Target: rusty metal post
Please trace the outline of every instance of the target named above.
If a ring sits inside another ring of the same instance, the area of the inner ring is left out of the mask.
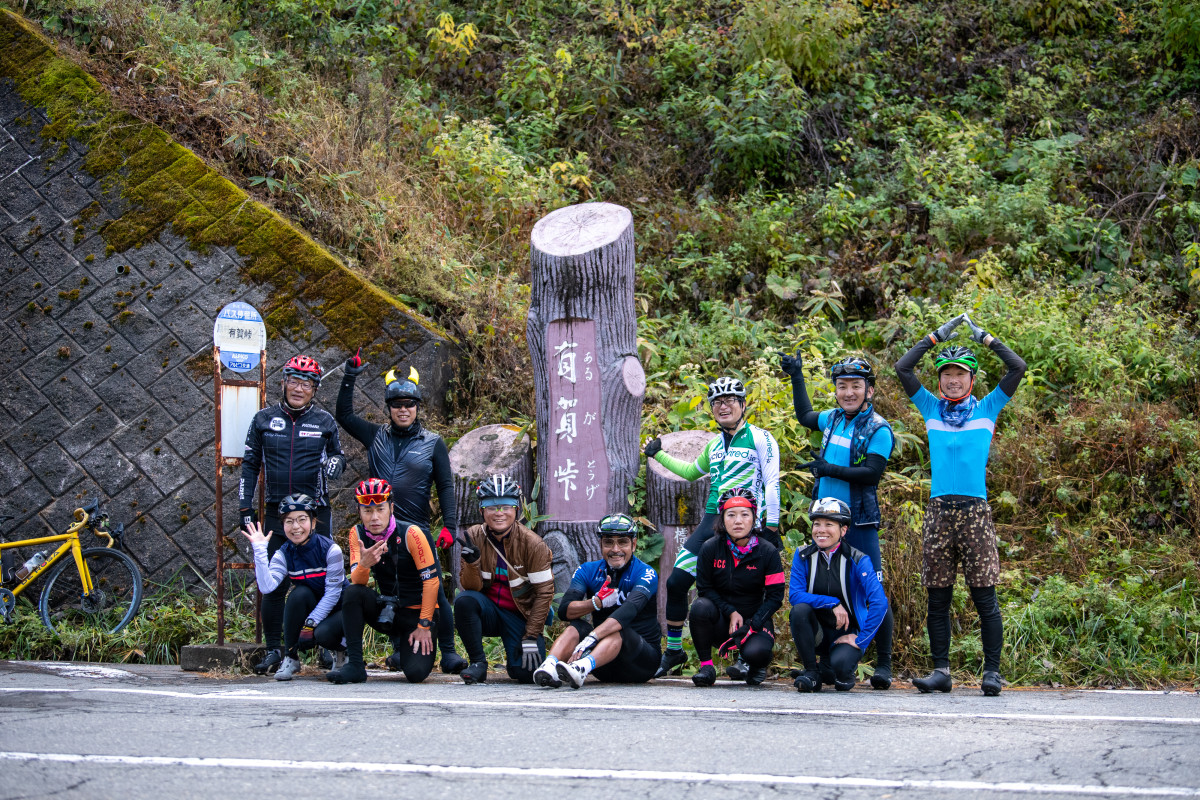
[[[222,442],[222,392],[220,348],[215,345],[213,349],[214,369],[215,423],[215,466],[216,470],[215,489],[215,536],[216,560],[217,646],[225,645],[225,629],[224,606],[225,593],[224,580],[224,544],[222,475],[223,471]]]
[[[256,381],[233,380],[223,380],[221,373],[220,348],[214,345],[215,443],[216,478],[215,483],[215,518],[217,621],[217,645],[225,645],[225,573],[226,569],[253,570],[253,563],[235,562],[226,564],[224,555],[225,537],[223,514],[223,470],[224,466],[239,467],[243,460],[239,457],[222,457],[222,388],[226,385],[238,387],[255,387],[258,391],[258,399],[260,407],[265,397],[265,350],[260,351],[259,377]],[[255,614],[255,643],[262,643],[261,594],[256,587]],[[259,519],[265,519],[265,473],[259,472]]]

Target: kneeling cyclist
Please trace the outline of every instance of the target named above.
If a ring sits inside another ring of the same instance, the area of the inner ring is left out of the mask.
[[[824,498],[813,503],[810,513],[814,543],[794,553],[789,586],[789,600],[792,605],[790,627],[803,670],[794,681],[799,692],[818,692],[823,683],[832,683],[838,691],[848,691],[854,687],[858,662],[878,630],[888,610],[888,602],[870,559],[843,541],[851,523],[850,508],[837,498]]]
[[[664,653],[656,677],[680,670],[688,658],[682,648],[682,632],[688,612],[688,593],[695,580],[697,557],[704,543],[713,536],[718,514],[718,500],[724,492],[734,488],[748,489],[754,494],[762,523],[762,536],[779,548],[779,447],[771,433],[745,422],[746,390],[741,380],[723,376],[708,387],[707,400],[721,432],[709,442],[696,462],[690,463],[673,457],[662,451],[660,439],[652,439],[645,445],[645,454],[679,476],[693,482],[708,473],[710,480],[710,491],[704,516],[679,553],[667,581],[667,649]]]
[[[722,639],[721,654],[738,650],[745,669],[739,673],[748,685],[759,685],[765,680],[774,645],[772,616],[782,605],[785,579],[779,552],[775,546],[756,535],[757,508],[753,493],[744,489],[732,489],[720,497],[720,515],[715,526],[716,535],[703,545],[698,559],[697,576],[698,597],[690,611],[692,637],[701,666],[692,681],[698,686],[712,686],[716,679],[711,653],[714,644]]]
[[[603,559],[582,564],[576,571],[559,607],[558,616],[570,624],[553,644],[550,654],[534,673],[534,682],[543,687],[559,687],[565,681],[578,690],[591,673],[601,682],[644,683],[653,678],[659,662],[661,634],[657,617],[657,576],[655,570],[633,556],[639,526],[625,514],[612,514],[601,520],[598,527]],[[591,614],[592,625],[582,618]]]
[[[306,494],[292,494],[284,498],[277,508],[286,541],[269,557],[268,552],[272,531],[264,531],[261,522],[249,521],[243,532],[253,548],[255,575],[259,590],[265,598],[277,590],[286,597],[277,615],[274,606],[263,603],[264,634],[268,641],[279,641],[282,633],[283,648],[272,648],[254,670],[260,675],[275,669],[275,680],[291,680],[300,670],[299,651],[317,645],[336,652],[342,650],[342,626],[338,608],[344,584],[344,570],[342,550],[330,537],[314,532],[317,522],[317,503]],[[343,658],[339,652],[334,661]]]
[[[418,525],[410,524],[402,534],[393,513],[390,485],[386,481],[373,478],[359,483],[356,492],[360,522],[349,533],[351,584],[343,593],[342,614],[347,656],[346,665],[327,674],[327,679],[336,684],[365,682],[367,678],[363,653],[363,631],[366,624],[390,637],[397,650],[389,659],[412,684],[422,682],[433,669],[435,650],[431,631],[435,623],[440,571],[429,536]],[[367,587],[368,579],[373,576],[378,592]]]
[[[461,548],[460,583],[463,590],[453,600],[457,627],[471,663],[460,674],[466,684],[485,682],[488,668],[483,647],[483,636],[500,636],[506,652],[508,676],[522,683],[533,683],[533,670],[543,661],[545,653],[543,630],[547,623],[554,594],[551,550],[538,535],[516,521],[522,489],[512,477],[496,474],[480,482],[476,490],[485,523],[468,528]]]

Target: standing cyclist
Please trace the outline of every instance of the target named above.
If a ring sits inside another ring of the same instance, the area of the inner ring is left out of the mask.
[[[392,488],[392,501],[396,517],[404,528],[413,523],[429,534],[431,530],[431,492],[436,487],[444,521],[453,524],[456,519],[456,501],[447,446],[439,434],[424,427],[417,418],[422,397],[415,368],[405,380],[396,379],[394,371],[388,371],[384,398],[389,414],[389,424],[380,425],[365,420],[353,412],[353,395],[356,378],[367,367],[359,352],[345,362],[344,375],[336,403],[336,419],[367,451],[369,476],[387,481]],[[439,608],[437,637],[442,656],[441,669],[446,674],[459,674],[469,663],[455,652],[453,612],[439,581]],[[444,548],[453,543],[453,537],[444,526],[436,540],[437,546]]]
[[[500,636],[506,653],[508,675],[520,683],[533,683],[533,672],[543,660],[545,652],[544,628],[548,623],[555,590],[551,550],[537,534],[517,521],[521,489],[516,479],[497,473],[480,482],[476,490],[485,524],[472,526],[466,531],[461,550],[460,581],[462,590],[454,600],[457,627],[468,654],[469,666],[460,673],[466,684],[485,682],[488,667],[483,646],[483,636]]]
[[[932,476],[931,498],[923,522],[922,581],[928,592],[927,627],[935,671],[913,682],[922,693],[952,690],[949,666],[950,610],[959,563],[980,619],[984,661],[981,689],[987,697],[1000,694],[1003,682],[999,672],[1003,641],[1003,625],[995,590],[999,575],[997,539],[986,491],[986,469],[997,416],[1013,396],[1027,368],[1024,360],[962,313],[922,339],[896,363],[895,368],[903,388],[926,421]],[[1008,369],[994,389],[980,401],[972,395],[978,362],[972,350],[959,346],[945,347],[935,358],[941,400],[923,387],[912,371],[926,352],[956,335],[956,328],[964,322],[970,327],[972,340],[992,350]]]
[[[688,659],[682,648],[682,631],[688,613],[688,592],[695,580],[698,553],[706,541],[713,536],[718,513],[718,498],[732,488],[750,489],[755,498],[764,537],[778,548],[781,544],[778,533],[779,511],[779,447],[772,434],[744,421],[746,391],[741,381],[731,377],[723,377],[708,386],[707,400],[721,432],[709,442],[694,464],[675,458],[663,451],[659,438],[648,440],[644,453],[675,474],[691,482],[709,474],[711,484],[705,514],[680,551],[667,581],[667,646],[655,678],[679,670]],[[744,663],[740,662],[730,669],[729,675],[738,681],[746,678]]]
[[[597,533],[601,541],[602,559],[583,564],[576,570],[559,606],[558,616],[569,624],[552,646],[550,654],[534,673],[534,681],[540,686],[557,688],[565,681],[578,690],[592,673],[600,682],[623,683],[644,683],[653,678],[659,662],[661,633],[657,617],[657,573],[634,555],[639,526],[624,513],[605,516],[599,523]],[[591,625],[582,618],[591,615]]]
[[[271,558],[286,540],[278,509],[281,501],[289,495],[304,494],[315,500],[314,531],[329,537],[332,533],[327,481],[339,477],[346,466],[334,417],[314,404],[314,396],[322,377],[322,370],[316,360],[306,355],[298,355],[289,360],[283,370],[282,401],[257,412],[248,430],[238,491],[239,509],[243,528],[256,521],[254,497],[260,471],[265,471],[265,529],[270,533],[266,557]],[[281,663],[279,628],[265,630],[267,656],[254,669],[261,673],[273,670]],[[275,590],[263,596],[262,619],[282,618],[287,585],[282,582]]]
[[[822,444],[815,460],[806,465],[815,476],[813,499],[833,497],[847,504],[851,511],[852,521],[846,533],[846,544],[870,557],[880,584],[883,576],[878,530],[882,520],[876,490],[895,444],[891,425],[873,407],[876,377],[871,364],[864,358],[852,356],[838,362],[830,369],[838,408],[818,413],[813,410],[804,381],[802,357],[798,351],[794,356],[782,356],[782,369],[791,376],[795,416],[806,428],[823,432]],[[887,690],[892,682],[891,662],[894,620],[890,606],[875,638],[877,650],[876,668],[870,680],[873,689]]]

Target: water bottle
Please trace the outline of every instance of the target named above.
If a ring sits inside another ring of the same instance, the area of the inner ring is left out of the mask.
[[[44,564],[47,558],[47,551],[41,551],[36,553],[17,570],[16,577],[18,581],[22,581],[26,579],[28,575]]]

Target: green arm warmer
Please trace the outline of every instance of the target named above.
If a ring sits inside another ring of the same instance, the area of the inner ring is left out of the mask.
[[[656,461],[673,473],[689,481],[694,481],[706,475],[709,468],[708,453],[711,445],[706,447],[700,456],[693,464],[684,460],[676,458],[661,450],[653,456]]]

